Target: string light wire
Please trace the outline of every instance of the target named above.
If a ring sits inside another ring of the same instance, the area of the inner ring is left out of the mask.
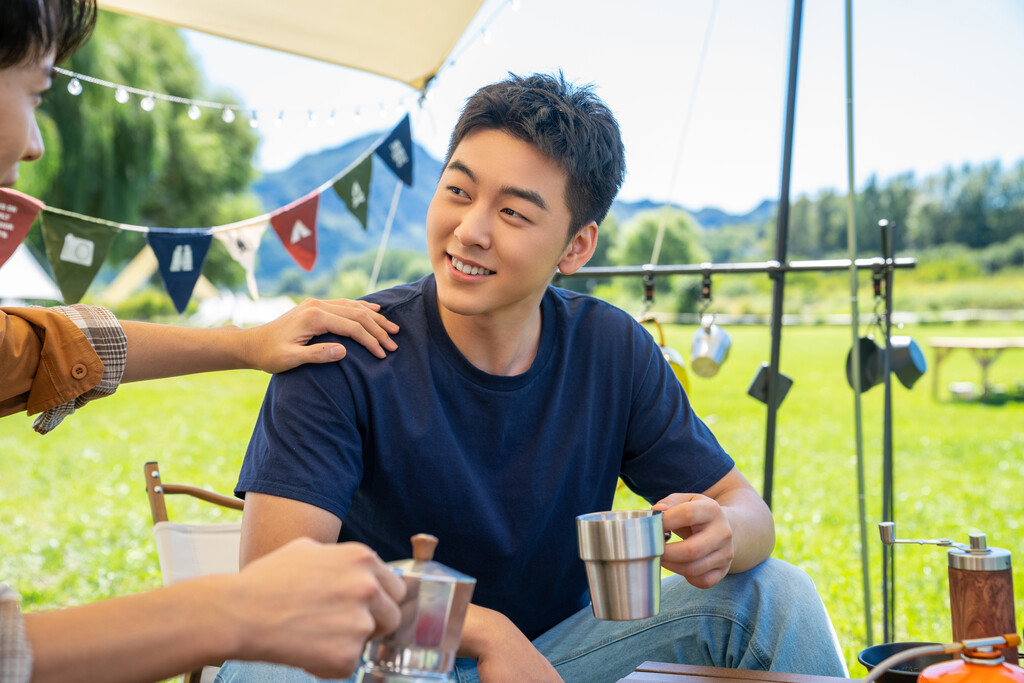
[[[668,198],[663,205],[659,220],[659,225],[654,244],[650,264],[657,265],[664,236],[667,226],[667,208],[671,202],[671,197],[682,161],[690,123],[701,79],[715,21],[718,4],[718,0],[714,0],[709,17],[697,66],[695,78],[688,103],[675,160],[670,178]]]
[[[158,101],[185,106],[191,119],[197,120],[203,116],[203,110],[212,110],[226,123],[231,123],[240,118],[246,120],[253,129],[259,127],[261,119],[272,120],[279,126],[288,121],[305,121],[308,126],[315,126],[319,118],[309,107],[301,110],[302,116],[286,116],[286,111],[279,108],[259,110],[240,104],[176,96],[118,83],[55,66],[52,72],[69,78],[67,89],[75,97],[83,92],[82,82],[114,90],[117,102],[127,104],[135,95],[144,111],[149,112],[154,110]],[[491,26],[506,7],[518,12],[521,4],[520,0],[500,0],[493,12],[481,24],[478,31],[466,33],[467,38],[459,47],[459,52],[451,54],[418,97],[400,96],[393,107],[384,102],[377,102],[379,112],[384,116],[392,109],[400,113],[410,111],[409,100],[417,102],[421,108],[436,77],[455,65],[468,48],[478,40],[486,44],[492,43]],[[358,121],[367,104],[345,107],[353,112],[353,120]],[[335,123],[337,107],[326,110],[331,113],[325,117],[329,124]]]

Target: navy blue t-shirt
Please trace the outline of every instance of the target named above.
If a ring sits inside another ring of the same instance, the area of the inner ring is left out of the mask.
[[[531,640],[589,603],[584,566],[577,553],[575,516],[610,509],[618,477],[651,502],[673,492],[703,492],[731,470],[733,462],[693,410],[651,336],[625,312],[591,297],[549,286],[542,300],[542,332],[537,356],[528,372],[513,377],[489,375],[469,363],[448,337],[438,312],[434,277],[371,295],[385,316],[401,326],[397,349],[382,361],[351,340],[328,335],[317,340],[341,340],[348,353],[339,363],[302,366],[272,378],[242,467],[235,493],[254,491],[298,500],[325,509],[343,520],[339,541],[361,541],[390,561],[411,556],[410,536],[424,531],[440,538],[434,559],[478,579],[472,602],[504,613]]]

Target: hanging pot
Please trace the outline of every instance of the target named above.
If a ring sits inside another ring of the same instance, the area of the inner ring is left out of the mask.
[[[912,388],[914,384],[927,370],[927,363],[924,354],[918,344],[910,336],[891,336],[892,354],[892,370],[903,385],[908,389]]]
[[[882,382],[884,377],[884,350],[875,343],[872,337],[861,337],[858,341],[860,357],[860,389],[862,393]],[[846,366],[846,372],[849,385],[854,388],[853,353],[852,348],[847,357]]]

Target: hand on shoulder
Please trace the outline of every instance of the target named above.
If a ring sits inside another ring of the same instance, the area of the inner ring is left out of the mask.
[[[305,363],[325,363],[339,360],[345,356],[346,350],[343,345],[336,343],[307,344],[313,337],[328,333],[350,338],[366,347],[377,358],[386,358],[386,351],[393,351],[398,347],[389,335],[399,332],[399,326],[379,313],[380,305],[366,301],[341,299],[325,300],[307,299],[273,321],[244,331],[247,356],[251,367],[271,373],[279,373]]]

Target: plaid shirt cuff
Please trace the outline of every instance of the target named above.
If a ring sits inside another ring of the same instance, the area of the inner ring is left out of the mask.
[[[6,585],[0,583],[0,683],[29,683],[31,675],[33,662],[31,648],[25,633],[24,622],[19,607],[17,594]]]
[[[92,400],[105,397],[114,393],[121,381],[125,369],[127,352],[127,339],[121,325],[110,311],[102,307],[76,304],[71,306],[55,307],[51,309],[64,315],[77,325],[92,345],[104,367],[103,377],[97,386],[73,400],[45,411],[34,421],[33,428],[39,433],[46,434],[60,424],[62,420]]]

